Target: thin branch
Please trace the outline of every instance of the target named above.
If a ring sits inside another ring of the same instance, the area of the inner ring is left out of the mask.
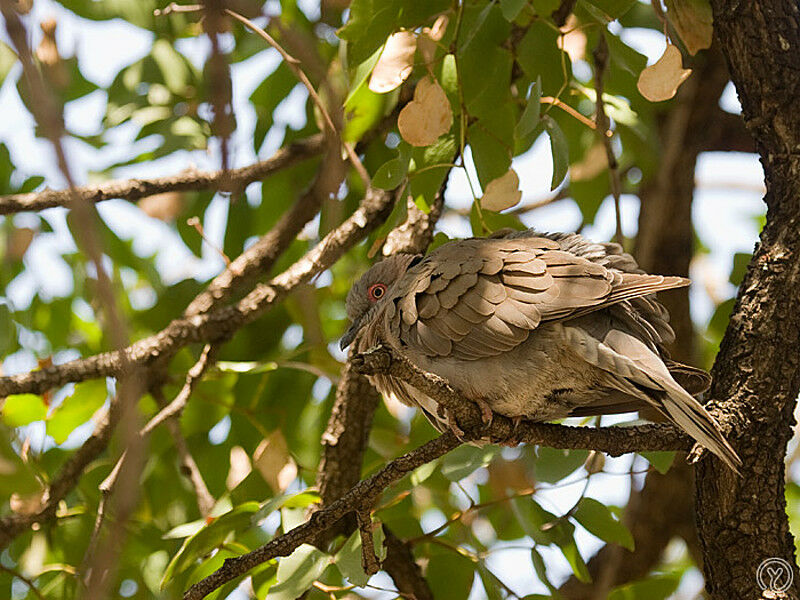
[[[344,496],[326,508],[313,513],[306,522],[284,534],[275,538],[265,545],[244,555],[225,560],[222,567],[190,588],[183,596],[183,600],[199,600],[226,583],[246,573],[253,568],[276,557],[287,556],[300,545],[311,541],[320,533],[330,527],[345,515],[366,504],[372,504],[385,489],[413,470],[445,454],[460,445],[459,440],[451,433],[445,433],[439,437],[408,453],[392,461],[374,475],[361,481],[347,492]]]
[[[230,263],[189,305],[184,313],[186,317],[208,312],[228,299],[238,287],[269,271],[277,260],[295,239],[305,226],[319,211],[325,199],[338,190],[345,175],[345,170],[338,145],[317,136],[325,152],[321,165],[309,189],[303,193],[290,209],[283,214],[272,229]]]
[[[609,119],[606,113],[603,96],[604,92],[604,76],[608,64],[609,54],[608,48],[604,33],[601,31],[597,45],[593,52],[595,67],[594,75],[596,98],[596,112],[595,116],[597,128],[600,134],[607,158],[611,191],[614,203],[616,227],[614,239],[620,246],[624,243],[620,202],[621,186],[619,167],[612,145],[611,137],[612,133],[609,128]]]
[[[189,480],[195,493],[199,512],[205,518],[213,508],[216,502],[209,490],[195,460],[190,452],[185,438],[181,430],[179,418],[170,418],[166,423],[178,454],[182,470]],[[167,405],[162,388],[158,387],[151,392],[159,405],[163,407]]]
[[[185,383],[176,397],[153,417],[148,422],[139,432],[139,436],[143,438],[150,434],[156,427],[167,420],[180,415],[194,390],[199,383],[207,369],[214,363],[219,347],[218,345],[207,344],[198,360],[187,373]]]
[[[0,215],[29,211],[36,211],[59,206],[69,206],[73,195],[82,200],[95,203],[117,198],[133,202],[142,198],[166,192],[196,191],[209,189],[227,191],[243,190],[247,185],[319,154],[323,148],[323,135],[317,134],[303,140],[296,141],[279,150],[270,158],[244,167],[229,170],[226,175],[224,171],[202,171],[188,169],[176,175],[149,179],[116,180],[95,185],[75,187],[73,191],[48,189],[38,192],[0,196]]]

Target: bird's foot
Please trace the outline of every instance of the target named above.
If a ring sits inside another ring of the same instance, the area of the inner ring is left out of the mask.
[[[447,429],[453,433],[460,442],[465,443],[468,441],[465,433],[459,426],[452,412],[451,412],[440,405],[437,408],[437,412],[439,419],[445,422]]]
[[[481,418],[485,428],[489,428],[492,423],[494,418],[494,414],[489,404],[484,400],[479,398],[474,400],[477,405],[481,411]]]

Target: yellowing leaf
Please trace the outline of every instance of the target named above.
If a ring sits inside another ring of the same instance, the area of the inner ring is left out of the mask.
[[[290,454],[287,443],[280,430],[276,429],[265,439],[259,445],[253,455],[253,463],[270,487],[277,492],[283,492],[297,477],[297,466]]]
[[[414,98],[401,112],[398,118],[398,128],[403,139],[413,146],[419,147],[432,145],[438,138],[449,130],[453,122],[453,116],[450,104],[444,91],[435,79],[427,77],[419,81],[415,90]]]
[[[226,488],[232,490],[242,482],[252,470],[249,456],[243,447],[237,445],[232,447],[230,451],[230,466],[228,474],[226,478]]]
[[[708,0],[665,0],[665,4],[668,10],[667,16],[677,31],[687,50],[691,55],[695,55],[699,50],[710,48],[712,42],[713,34],[713,17],[711,8]]]
[[[678,88],[688,77],[693,70],[682,68],[682,57],[679,48],[669,43],[664,53],[658,61],[641,72],[637,85],[640,92],[646,99],[652,102],[665,101],[675,96]]]
[[[378,60],[372,72],[368,86],[371,91],[378,93],[387,93],[398,87],[406,80],[413,70],[413,62],[418,40],[412,31],[400,31],[390,35]]]
[[[503,175],[491,181],[487,186],[484,194],[480,201],[482,208],[494,211],[501,211],[516,205],[520,201],[522,193],[519,189],[519,180],[518,176],[514,170],[511,169]]]
[[[449,18],[445,15],[440,15],[436,20],[431,28],[427,27],[423,28],[417,43],[421,55],[430,72],[432,62],[433,62],[437,44],[442,38],[446,30]]]

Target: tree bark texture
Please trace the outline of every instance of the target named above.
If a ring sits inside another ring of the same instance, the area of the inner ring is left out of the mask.
[[[715,400],[721,422],[744,462],[740,477],[709,456],[700,461],[696,474],[696,507],[698,531],[703,551],[707,591],[713,599],[798,597],[794,544],[785,510],[784,485],[784,457],[794,422],[793,412],[800,387],[800,110],[800,5],[794,0],[712,0],[715,34],[724,53],[742,105],[744,121],[754,138],[765,173],[767,221],[739,294],[713,370],[714,382],[709,395]],[[756,577],[758,566],[768,558],[780,558],[794,567],[794,584],[784,591],[763,590]]]

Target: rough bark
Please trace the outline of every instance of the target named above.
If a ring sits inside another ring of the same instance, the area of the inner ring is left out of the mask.
[[[704,566],[707,590],[713,599],[798,596],[798,569],[794,566],[794,584],[782,596],[762,591],[755,577],[760,563],[769,558],[780,558],[795,566],[794,546],[785,510],[784,485],[784,456],[792,431],[794,406],[800,387],[800,163],[800,113],[797,109],[800,93],[800,7],[795,0],[712,0],[716,35],[724,53],[743,108],[745,122],[754,137],[765,172],[767,221],[739,293],[713,372],[712,399],[728,398],[720,404],[723,424],[743,460],[742,477],[736,477],[716,460],[705,458],[697,469],[696,503],[698,531],[705,558]]]

